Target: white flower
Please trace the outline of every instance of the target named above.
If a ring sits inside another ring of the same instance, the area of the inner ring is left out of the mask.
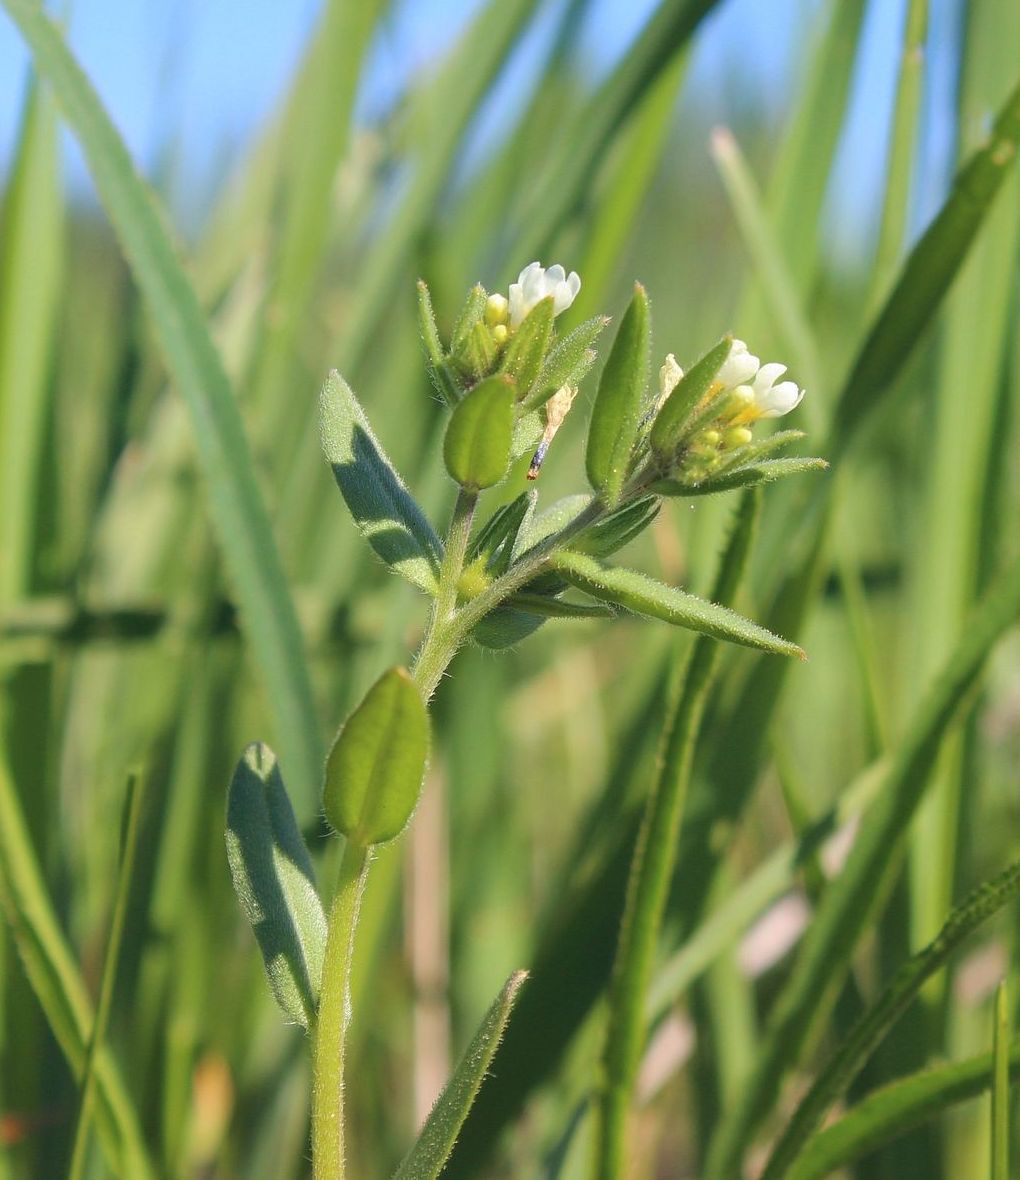
[[[759,358],[749,353],[746,342],[735,338],[732,342],[730,350],[717,375],[716,380],[719,391],[740,386],[752,379],[759,369]]]
[[[664,362],[659,371],[659,397],[656,408],[661,408],[684,375],[684,370],[677,362],[674,354],[670,353],[666,357]]]
[[[544,298],[552,296],[554,301],[554,315],[558,315],[571,306],[580,289],[581,281],[577,273],[572,271],[568,276],[561,265],[557,264],[546,269],[536,260],[520,272],[517,283],[511,284],[509,290],[509,315],[511,328],[517,328],[534,306]]]
[[[734,419],[733,422],[752,422],[760,418],[778,418],[790,412],[803,400],[804,392],[792,381],[777,381],[786,371],[786,366],[779,363],[761,365],[750,384],[741,384],[735,391],[747,404]]]

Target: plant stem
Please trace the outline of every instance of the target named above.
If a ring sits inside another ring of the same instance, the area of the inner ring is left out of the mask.
[[[670,880],[675,862],[676,838],[685,799],[696,736],[718,653],[717,641],[700,635],[693,646],[666,734],[659,772],[648,799],[633,856],[621,932],[610,987],[609,1021],[603,1059],[603,1086],[599,1104],[594,1174],[598,1180],[615,1180],[624,1174],[627,1117],[633,1088],[645,1040],[647,994]],[[757,514],[758,496],[751,492],[742,499],[740,512],[713,588],[712,600],[725,604],[732,600],[746,560]]]
[[[439,577],[439,584],[434,613],[434,625],[442,626],[456,609],[458,586],[462,572],[478,496],[476,491],[461,488],[458,493],[445,545],[445,553]]]
[[[344,1173],[344,1122],[343,1097],[346,1032],[350,1017],[350,979],[357,922],[371,858],[369,848],[348,839],[343,852],[338,881],[329,919],[314,1049],[312,1109],[313,1180],[342,1180]]]

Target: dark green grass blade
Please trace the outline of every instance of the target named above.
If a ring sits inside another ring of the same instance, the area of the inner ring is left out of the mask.
[[[813,1137],[789,1173],[789,1180],[821,1180],[924,1122],[934,1118],[954,1105],[976,1097],[989,1090],[993,1083],[993,1054],[985,1053],[960,1062],[936,1066],[899,1079],[870,1093],[839,1120]],[[1020,1041],[1013,1041],[1008,1050],[1010,1078],[1020,1078]]]
[[[859,1072],[881,1040],[918,994],[923,984],[948,961],[950,957],[975,930],[1013,898],[1020,887],[1020,863],[1016,863],[972,892],[967,899],[952,911],[935,940],[903,964],[882,994],[846,1037],[804,1097],[778,1140],[762,1175],[762,1180],[776,1180],[788,1174],[790,1167],[831,1106]],[[996,1044],[1004,1048],[1006,1041],[997,1031]],[[997,1086],[1005,1083],[997,1078]]]
[[[89,82],[69,52],[58,29],[33,0],[4,0],[4,5],[30,47],[40,73],[52,87],[62,111],[81,142],[95,183],[151,312],[165,360],[191,412],[198,456],[209,489],[210,509],[233,579],[252,647],[263,674],[267,699],[274,716],[289,775],[303,804],[316,798],[322,752],[298,625],[255,474],[240,415],[197,297],[179,260],[153,198],[135,170],[126,149]]]

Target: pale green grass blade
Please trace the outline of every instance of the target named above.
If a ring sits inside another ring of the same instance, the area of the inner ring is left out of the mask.
[[[9,182],[0,233],[0,602],[13,600],[28,592],[36,547],[37,485],[42,465],[48,406],[49,350],[56,322],[62,263],[63,215],[55,104],[49,92],[33,80],[28,92],[20,139]]]
[[[933,1118],[955,1104],[974,1098],[992,1087],[994,1076],[993,1054],[987,1053],[956,1063],[939,1065],[899,1079],[869,1094],[840,1119],[813,1137],[788,1174],[789,1180],[821,1180],[923,1122]],[[1020,1078],[1020,1040],[1008,1047],[1009,1072],[1012,1079]]]
[[[1020,241],[1020,175],[1014,170],[972,251],[949,298],[937,376],[933,435],[926,463],[927,478],[923,529],[918,536],[912,574],[918,586],[912,653],[919,677],[926,677],[937,666],[960,631],[965,614],[980,588],[983,559],[982,520],[996,493],[991,459],[1002,424],[999,417],[1000,382],[1016,311],[1011,305]],[[913,934],[918,943],[931,939],[950,903],[960,869],[964,776],[962,744],[953,743],[944,757],[936,787],[923,806],[916,832],[911,868]],[[976,7],[969,18],[960,115],[962,151],[982,145],[984,117],[1016,76],[1017,60],[1012,47],[1020,43],[1020,5]],[[926,988],[925,999],[937,1005],[939,986]]]
[[[887,897],[898,862],[904,836],[925,789],[941,746],[992,646],[1020,614],[1020,562],[1016,562],[972,613],[971,622],[951,659],[928,694],[909,734],[899,748],[880,797],[864,819],[844,869],[828,889],[809,929],[791,975],[773,1009],[755,1071],[738,1103],[721,1122],[707,1159],[706,1178],[717,1180],[734,1175],[751,1136],[777,1096],[779,1079],[799,1058],[804,1045],[830,1014],[859,935]]]
[[[869,303],[876,307],[885,296],[897,270],[905,239],[910,205],[911,181],[915,165],[916,147],[919,134],[925,64],[925,47],[928,19],[928,0],[910,0],[905,21],[892,129],[889,143],[884,202],[875,259],[871,276],[872,292]]]
[[[334,215],[333,193],[335,173],[348,148],[351,114],[360,74],[372,33],[389,0],[374,0],[353,4],[343,0],[331,0],[311,36],[308,60],[295,93],[288,121],[295,129],[286,144],[286,194],[276,255],[272,263],[272,291],[264,317],[264,331],[255,365],[252,395],[257,405],[275,397],[277,418],[293,410],[281,387],[290,366],[293,347],[308,312],[313,285],[325,259],[331,220]]]
[[[790,352],[790,363],[794,368],[794,378],[812,394],[825,393],[824,376],[814,335],[780,247],[772,232],[755,182],[733,134],[727,128],[716,128],[711,137],[711,152],[724,184],[743,240],[781,338]],[[812,395],[804,404],[812,416],[812,427],[817,428],[821,405]]]
[[[460,1129],[485,1078],[500,1040],[509,1021],[516,996],[528,974],[520,970],[512,975],[487,1013],[450,1080],[439,1097],[416,1142],[395,1173],[394,1180],[436,1180],[445,1165]]]
[[[514,258],[548,249],[555,236],[586,194],[597,166],[629,114],[681,52],[701,20],[715,5],[718,0],[662,0],[623,59],[572,119],[563,139],[570,147],[535,185],[517,220],[510,255]]]
[[[944,298],[992,208],[993,200],[1014,166],[1020,130],[1020,86],[1018,82],[1000,109],[984,146],[974,152],[957,175],[947,201],[907,259],[894,288],[862,346],[837,403],[831,445],[826,454],[838,454],[845,450],[885,395]]]
[[[296,795],[303,803],[316,797],[322,756],[313,700],[302,651],[301,636],[255,475],[239,412],[198,301],[177,256],[153,200],[134,169],[127,152],[91,86],[71,56],[57,28],[32,0],[3,0],[6,8],[32,50],[39,70],[53,88],[64,113],[80,139],[96,183],[139,284],[147,298],[168,367],[191,411],[197,452],[209,488],[210,508],[234,581],[255,656],[261,666],[266,693],[279,733],[278,739]]]
[[[23,966],[55,1037],[72,1069],[79,1075],[83,1069],[94,1019],[86,988],[56,918],[39,869],[14,786],[5,762],[0,761],[0,896]],[[156,1176],[144,1143],[139,1120],[114,1059],[106,1049],[99,1050],[95,1063],[96,1117],[101,1140],[113,1173],[147,1180]]]
[[[860,776],[841,796],[837,806],[809,825],[799,840],[777,850],[729,893],[658,970],[650,988],[647,1006],[650,1024],[657,1024],[681,1001],[686,990],[727,947],[731,946],[768,906],[796,885],[802,866],[817,853],[825,840],[863,811],[877,795],[886,767],[880,762]]]
[[[902,965],[882,994],[846,1037],[830,1061],[826,1064],[780,1135],[762,1175],[762,1180],[778,1180],[789,1173],[790,1167],[833,1104],[854,1078],[891,1027],[916,997],[924,984],[978,927],[1010,901],[1020,889],[1020,863],[1016,863],[976,889],[949,916],[935,940]],[[996,1022],[996,1084],[993,1088],[993,1125],[997,1088],[1005,1083],[1008,1027],[1004,1029]]]
[[[814,276],[823,242],[818,228],[828,182],[846,112],[866,4],[865,0],[832,0],[818,47],[810,56],[807,75],[767,187],[766,203],[774,233],[798,291],[803,296]],[[766,296],[753,271],[734,320],[736,331],[752,340],[772,320],[766,308]]]
[[[114,899],[110,929],[103,965],[95,1016],[86,1051],[81,1084],[81,1097],[68,1176],[68,1180],[79,1180],[85,1173],[87,1154],[97,1087],[96,1062],[106,1036],[110,1016],[137,851],[143,793],[140,776],[133,774],[128,779],[126,797],[123,848]]]
[[[991,1180],[1009,1180],[1010,1126],[1010,1020],[1006,982],[1002,980],[996,990],[994,1010],[993,1067],[991,1114],[991,1153],[992,1161]]]

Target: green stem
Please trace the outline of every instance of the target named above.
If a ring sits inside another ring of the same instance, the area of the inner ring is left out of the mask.
[[[445,553],[439,577],[439,584],[434,615],[434,623],[441,627],[454,612],[457,604],[457,594],[478,496],[476,491],[461,488],[458,493],[445,545]]]
[[[676,838],[685,799],[695,739],[717,657],[717,642],[701,635],[693,645],[682,688],[665,735],[665,747],[658,774],[647,803],[632,862],[624,915],[611,983],[609,1021],[603,1059],[603,1085],[599,1103],[594,1175],[600,1180],[616,1180],[625,1172],[626,1120],[646,1032],[646,999],[670,880],[675,862]],[[733,598],[753,535],[759,497],[752,492],[743,498],[740,513],[713,589],[712,600],[725,604]]]
[[[312,1129],[313,1180],[342,1180],[344,1173],[344,1117],[343,1106],[344,1060],[350,1001],[350,982],[356,927],[371,858],[367,847],[348,840],[343,852],[336,891],[330,912],[313,1057]]]
[[[131,774],[128,780],[125,807],[124,841],[109,937],[105,956],[95,1019],[86,1052],[79,1112],[67,1180],[80,1180],[84,1173],[96,1094],[96,1067],[97,1053],[104,1040],[111,1010],[115,980],[126,915],[138,839],[142,792],[137,774]]]

